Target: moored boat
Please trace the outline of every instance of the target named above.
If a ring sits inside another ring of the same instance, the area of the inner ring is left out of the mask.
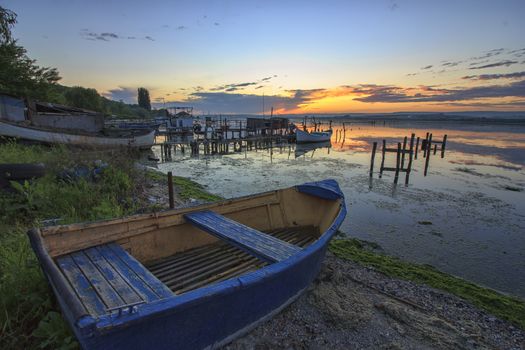
[[[329,242],[346,215],[344,196],[333,179],[270,192],[188,208],[100,222],[34,229],[29,232],[31,244],[56,295],[65,317],[84,349],[191,349],[216,348],[229,342],[275,314],[294,300],[305,290],[317,274]]]
[[[0,136],[4,136],[45,143],[51,143],[64,144],[76,146],[99,147],[109,148],[122,147],[126,147],[144,149],[149,149],[155,142],[156,130],[149,130],[133,132],[128,132],[126,136],[120,135],[109,136],[100,134],[83,134],[65,130],[56,130],[45,128],[32,127],[21,124],[10,122],[0,120]]]
[[[323,142],[330,141],[331,136],[332,134],[332,130],[316,132],[309,132],[298,129],[296,129],[296,142],[299,143],[304,143]]]

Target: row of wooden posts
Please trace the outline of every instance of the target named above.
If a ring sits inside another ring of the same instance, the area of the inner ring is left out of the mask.
[[[235,153],[254,150],[270,149],[275,145],[289,144],[290,140],[290,137],[277,135],[271,136],[267,135],[267,136],[254,137],[243,139],[213,141],[203,140],[196,140],[185,142],[165,142],[160,144],[161,148],[161,161],[169,161],[173,159],[172,154],[175,154],[178,147],[183,155],[185,152],[186,146],[190,151],[192,156],[198,156],[201,150],[205,155],[216,154],[226,154],[230,153],[230,145]]]
[[[412,169],[413,159],[417,161],[420,143],[420,137],[415,138],[415,134],[412,132],[410,139],[409,147],[407,148],[408,139],[405,135],[403,142],[404,143],[398,142],[397,147],[389,148],[387,147],[385,138],[382,142],[382,156],[379,174],[379,178],[381,178],[384,171],[390,171],[395,172],[394,183],[397,184],[399,179],[399,172],[405,172],[405,185],[408,185],[410,174]],[[427,132],[425,139],[421,140],[421,150],[425,159],[424,176],[428,176],[427,175],[432,148],[434,146],[433,152],[434,156],[437,152],[437,146],[441,144],[441,158],[444,158],[447,139],[447,134],[444,135],[442,141],[433,140],[433,134]],[[386,153],[396,153],[396,167],[385,167],[385,161]],[[369,173],[370,178],[373,178],[373,173],[376,150],[377,150],[377,142],[374,142],[372,148],[370,172]],[[405,168],[405,160],[408,155],[408,162]]]

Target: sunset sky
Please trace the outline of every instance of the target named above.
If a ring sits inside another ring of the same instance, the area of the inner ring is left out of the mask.
[[[262,113],[264,96],[266,113],[272,105],[278,113],[318,113],[485,110],[525,110],[525,1],[485,1],[481,0],[429,1],[380,0],[376,1],[198,1],[40,0],[36,1],[4,0],[1,5],[19,14],[13,34],[39,64],[59,68],[63,85],[92,87],[111,99],[136,102],[136,88],[146,86],[157,105],[191,105],[203,113]]]

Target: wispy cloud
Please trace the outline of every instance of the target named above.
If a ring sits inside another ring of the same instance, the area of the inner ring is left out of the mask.
[[[426,66],[421,68],[421,70],[427,70],[432,68],[434,66],[432,65],[428,65]]]
[[[511,65],[519,63],[517,61],[505,60],[504,61],[496,62],[480,66],[477,66],[471,67],[468,69],[474,70],[478,69],[482,69],[498,67],[504,66],[507,67]]]
[[[105,41],[107,42],[113,40],[134,40],[139,39],[153,41],[155,40],[150,36],[140,37],[125,35],[120,35],[116,33],[110,32],[103,32],[101,33],[93,32],[87,29],[83,29],[79,32],[81,37],[86,40],[97,41]]]
[[[521,71],[523,72],[519,72],[500,74],[490,74],[474,75],[470,75],[462,77],[462,79],[471,80],[485,80],[506,79],[515,79],[524,78],[525,76],[525,71]]]
[[[413,93],[415,89],[407,89],[395,86],[386,86],[376,85],[365,87],[358,87],[354,89],[354,93],[360,93],[367,96],[355,98],[355,100],[362,102],[373,103],[381,102],[386,103],[430,102],[441,102],[464,101],[487,98],[516,97],[525,97],[525,80],[524,80],[505,85],[493,85],[467,88],[445,89],[435,90],[437,89],[423,89],[423,92],[417,92]]]
[[[235,91],[240,90],[249,86],[260,85],[264,83],[269,81],[274,78],[278,76],[277,75],[273,75],[273,76],[266,77],[259,80],[250,82],[234,83],[226,84],[213,87],[208,90],[213,91],[220,91],[231,92]],[[259,88],[261,87],[257,87],[257,89]]]

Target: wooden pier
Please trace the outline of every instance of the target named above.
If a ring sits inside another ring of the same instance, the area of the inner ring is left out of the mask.
[[[161,146],[161,161],[169,161],[173,159],[173,155],[178,151],[185,155],[188,150],[191,156],[220,154],[239,153],[243,151],[259,150],[264,149],[270,149],[276,146],[288,144],[293,142],[293,135],[261,135],[259,136],[251,136],[239,138],[225,139],[199,139],[175,141],[167,141],[156,144]]]

